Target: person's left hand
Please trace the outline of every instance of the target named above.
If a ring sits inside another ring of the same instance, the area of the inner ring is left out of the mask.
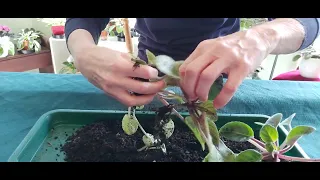
[[[208,99],[208,95],[210,88],[216,79],[223,73],[228,74],[228,80],[214,101],[214,106],[219,109],[227,104],[230,100],[239,86],[249,73],[253,72],[262,62],[272,50],[269,39],[263,38],[264,35],[255,30],[252,29],[247,31],[241,31],[227,36],[209,40],[202,41],[195,50],[179,68],[181,79],[180,84],[190,101],[198,99],[204,101]]]

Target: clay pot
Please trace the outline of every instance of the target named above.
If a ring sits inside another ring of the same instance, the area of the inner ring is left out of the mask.
[[[100,38],[101,36],[101,40],[107,40],[108,36],[108,31],[104,30],[101,32]]]
[[[28,50],[29,48],[29,41],[28,40],[24,40],[23,45],[24,49],[23,47],[23,50]]]

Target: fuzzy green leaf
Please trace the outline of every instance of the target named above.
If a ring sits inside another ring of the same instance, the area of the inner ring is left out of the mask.
[[[315,128],[308,126],[297,126],[293,128],[289,133],[285,140],[285,144],[288,145],[293,146],[302,136],[307,135],[315,131]]]
[[[198,128],[198,127],[193,120],[191,116],[187,116],[184,121],[186,124],[191,130],[194,134],[196,138],[199,142],[201,145],[203,150],[205,150],[205,141],[202,137]]]
[[[301,55],[297,55],[293,57],[292,61],[294,61],[294,62],[300,59],[301,57]]]
[[[218,118],[216,110],[213,105],[213,102],[209,100],[204,102],[198,103],[196,105],[197,109],[201,111],[202,112],[206,112],[208,117],[215,122],[216,122]]]
[[[179,79],[180,79],[179,72],[179,68],[182,64],[185,61],[176,61],[170,57],[165,55],[158,55],[160,56],[156,56],[155,63],[156,67],[163,73],[174,78]]]
[[[167,123],[163,125],[163,127],[164,133],[167,139],[173,134],[175,125],[174,126],[174,122],[170,119]]]
[[[252,128],[248,125],[242,122],[238,121],[231,121],[233,122],[229,122],[222,126],[219,131],[220,135],[221,136],[233,141],[240,142],[244,142],[254,137],[254,132]]]
[[[205,158],[204,158],[202,162],[221,162],[219,156],[218,158],[218,154],[214,153],[208,153]]]
[[[257,151],[252,149],[248,149],[248,150],[243,151],[239,153],[236,157],[236,162],[261,162],[262,158],[263,158],[262,154],[261,154]]]
[[[144,135],[142,139],[144,143],[147,147],[150,147],[154,145],[155,141],[154,136],[152,134],[148,133],[145,135]]]
[[[263,126],[260,131],[260,138],[266,143],[273,143],[277,141],[279,137],[277,129],[271,125],[267,124]]]
[[[283,117],[284,116],[280,113],[279,113],[272,115],[265,123],[266,126],[267,124],[272,126],[276,128],[277,128],[279,124]]]
[[[174,78],[170,76],[166,75],[164,78],[164,82],[165,82],[167,87],[170,86],[178,86],[179,84],[179,79]]]
[[[220,135],[219,137],[219,132],[215,123],[211,119],[207,118],[207,120],[208,124],[211,137],[212,137],[212,141],[215,146],[218,146],[219,145]]]
[[[156,65],[155,60],[156,62],[156,57],[152,52],[147,49],[146,52],[147,58],[148,60],[148,64],[151,65]]]
[[[125,114],[122,120],[122,128],[124,132],[128,135],[133,135],[137,130],[139,126],[139,123],[137,119],[132,116],[131,116],[127,114]]]
[[[265,143],[265,147],[268,152],[270,153],[274,152],[277,148],[274,143],[272,143],[268,142],[270,143]]]
[[[233,152],[233,151],[228,148],[220,138],[219,141],[218,148],[217,148],[219,152],[222,157],[224,162],[235,162],[236,155]]]
[[[223,75],[219,76],[217,80],[215,80],[215,81],[211,87],[208,95],[208,100],[212,100],[211,101],[215,99],[218,94],[219,94],[223,87],[223,76],[221,76]]]

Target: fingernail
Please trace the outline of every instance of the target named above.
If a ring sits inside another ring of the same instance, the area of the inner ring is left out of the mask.
[[[158,70],[154,69],[156,68],[151,68],[150,66],[149,70],[150,78],[153,78],[151,79],[156,78],[158,77]]]

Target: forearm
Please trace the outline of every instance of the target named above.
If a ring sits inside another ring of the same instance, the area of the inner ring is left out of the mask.
[[[67,20],[65,26],[65,30],[66,40],[67,46],[71,54],[72,54],[85,48],[92,45],[97,44],[102,30],[105,29],[110,19],[111,18],[67,18]]]
[[[319,33],[319,18],[308,18],[302,19],[284,18],[280,18],[274,20],[255,27],[253,29],[258,31],[263,40],[264,39],[268,46],[269,54],[286,54],[293,53],[297,51],[305,48],[312,44],[318,35]]]

